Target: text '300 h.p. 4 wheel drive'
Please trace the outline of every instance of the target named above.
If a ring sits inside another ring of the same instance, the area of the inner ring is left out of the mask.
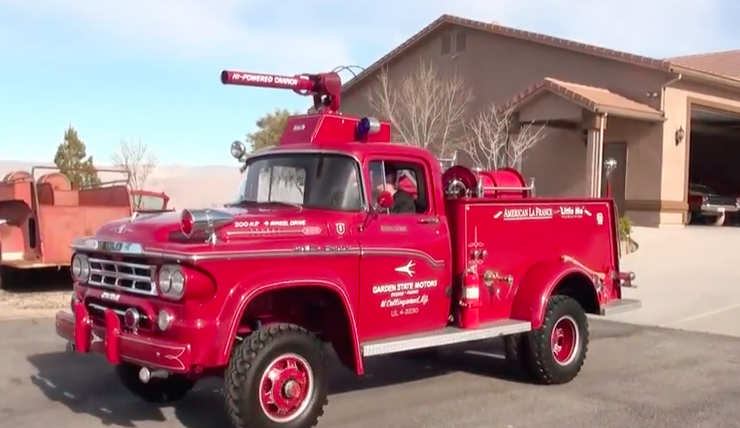
[[[72,269],[75,285],[70,312],[58,313],[56,330],[77,353],[103,353],[130,392],[150,402],[180,400],[202,376],[223,376],[226,408],[232,425],[237,428],[311,427],[316,424],[327,402],[328,391],[324,352],[330,344],[343,364],[362,376],[365,358],[504,337],[507,357],[534,381],[545,384],[567,383],[581,371],[590,335],[586,315],[633,309],[640,303],[622,298],[622,288],[632,286],[633,274],[620,271],[615,205],[610,199],[555,199],[534,197],[533,190],[516,170],[474,171],[459,165],[443,170],[439,161],[423,148],[391,143],[389,123],[339,114],[341,79],[334,73],[290,77],[227,71],[220,77],[224,84],[285,88],[313,96],[316,113],[291,117],[276,147],[247,156],[243,143],[235,142],[230,149],[246,176],[237,202],[224,208],[141,215],[103,225],[94,235],[75,240]]]

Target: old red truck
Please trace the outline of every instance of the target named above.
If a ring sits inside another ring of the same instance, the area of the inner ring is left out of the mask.
[[[146,190],[130,190],[128,173],[124,170],[112,168],[97,168],[98,173],[124,178],[104,181],[98,185],[79,189],[73,188],[68,178],[55,167],[45,166],[35,166],[29,171],[16,171],[8,173],[0,183],[0,288],[27,284],[23,274],[33,269],[68,267],[72,257],[70,245],[75,237],[94,233],[99,227],[113,220],[130,217],[138,212],[157,212],[166,211],[169,198],[165,193]]]
[[[225,70],[220,78],[224,84],[285,88],[313,96],[317,114],[290,117],[277,147],[249,157],[241,143],[232,144],[232,155],[244,162],[245,184],[239,201],[227,207],[145,215],[106,224],[93,235],[75,240],[71,271],[76,285],[70,311],[56,316],[56,332],[68,341],[70,351],[101,353],[114,365],[121,382],[134,394],[148,401],[176,400],[184,396],[200,377],[224,375],[226,408],[233,427],[309,427],[316,424],[327,401],[328,389],[324,353],[329,344],[347,367],[362,376],[366,358],[500,337],[505,337],[507,358],[540,384],[559,384],[573,380],[583,365],[589,341],[588,315],[639,308],[639,301],[622,299],[622,288],[632,286],[634,274],[620,271],[615,206],[610,199],[536,198],[516,170],[476,171],[457,165],[444,171],[428,150],[390,142],[389,123],[339,114],[341,81],[336,73],[288,77]],[[402,170],[414,178],[415,196],[400,193],[392,186]],[[396,202],[414,198],[410,210],[398,212]]]

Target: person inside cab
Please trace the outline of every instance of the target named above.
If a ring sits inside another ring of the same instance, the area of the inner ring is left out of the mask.
[[[376,189],[379,191],[387,191],[393,196],[393,205],[390,211],[392,213],[416,213],[416,204],[413,196],[404,190],[397,187],[397,172],[386,164],[385,171],[385,182],[378,185]]]

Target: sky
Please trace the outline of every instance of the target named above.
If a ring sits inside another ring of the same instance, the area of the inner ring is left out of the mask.
[[[51,161],[68,125],[75,127],[97,164],[105,164],[122,139],[143,140],[163,164],[202,165],[230,164],[229,143],[254,130],[254,120],[278,107],[305,111],[310,101],[289,91],[224,86],[218,81],[221,69],[234,69],[290,75],[329,70],[341,64],[367,66],[444,13],[482,21],[496,21],[505,25],[653,57],[663,57],[740,48],[740,2],[728,0],[389,0],[358,1],[148,0],[0,0],[0,160]]]

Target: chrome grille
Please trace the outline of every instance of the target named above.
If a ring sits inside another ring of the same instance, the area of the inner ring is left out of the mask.
[[[134,293],[153,296],[157,294],[155,284],[153,279],[154,275],[155,267],[151,265],[135,263],[124,261],[118,261],[96,258],[90,258],[91,274],[90,278],[88,282],[90,285],[119,290]]]

